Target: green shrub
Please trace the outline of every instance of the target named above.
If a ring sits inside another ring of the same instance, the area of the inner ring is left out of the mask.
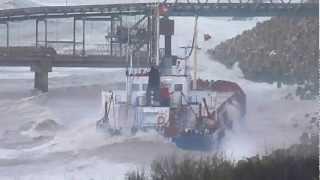
[[[287,149],[281,149],[274,151],[269,155],[265,156],[256,156],[238,161],[239,162],[233,162],[220,155],[215,155],[211,157],[199,158],[186,157],[182,159],[179,159],[175,156],[163,158],[155,161],[151,164],[150,177],[146,177],[144,173],[139,171],[129,174],[127,180],[206,180],[319,180],[319,157],[318,144],[303,144],[299,145],[295,145]]]
[[[146,175],[145,174],[144,170],[141,171],[137,170],[138,171],[133,171],[126,174],[126,179],[129,180],[146,180],[148,179]]]

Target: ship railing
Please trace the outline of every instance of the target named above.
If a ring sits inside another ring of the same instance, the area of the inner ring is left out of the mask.
[[[190,96],[188,99],[188,104],[194,105],[199,104],[198,97],[199,96]]]
[[[117,104],[125,104],[126,102],[122,100],[121,95],[115,95],[114,98],[114,102]]]
[[[210,108],[217,109],[217,105],[219,104],[218,101],[218,96],[216,95],[210,95],[209,97],[208,95],[206,99],[209,107]],[[188,104],[193,105],[201,104],[204,97],[199,96],[197,95],[193,95],[195,96],[190,96],[188,99]]]

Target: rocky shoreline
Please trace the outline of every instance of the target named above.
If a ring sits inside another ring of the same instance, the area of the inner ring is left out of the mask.
[[[208,51],[212,59],[219,61],[228,67],[232,67],[235,63],[239,63],[239,67],[243,72],[246,79],[261,82],[267,82],[272,83],[277,82],[279,87],[283,84],[298,84],[299,88],[296,95],[305,96],[314,95],[318,93],[319,81],[318,67],[319,63],[319,28],[318,19],[314,17],[274,17],[271,20],[259,23],[251,30],[246,31],[239,35],[233,38],[221,43],[213,49]]]

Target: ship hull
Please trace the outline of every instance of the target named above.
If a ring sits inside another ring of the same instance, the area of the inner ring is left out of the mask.
[[[215,136],[213,135],[204,135],[196,134],[192,134],[190,135],[180,135],[172,139],[173,143],[175,143],[177,147],[178,147],[185,150],[198,151],[210,151],[217,147],[217,142],[218,142]]]

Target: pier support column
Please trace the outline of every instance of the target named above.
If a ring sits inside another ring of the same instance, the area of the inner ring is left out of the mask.
[[[10,45],[10,31],[9,26],[10,28],[9,23],[8,21],[6,24],[6,31],[7,29],[6,36],[7,40],[6,41],[6,45],[8,49]]]
[[[51,72],[52,72],[52,67],[50,62],[39,62],[38,64],[34,65],[31,66],[31,71],[35,73],[34,84],[34,88],[39,90],[43,92],[48,92],[48,73]]]
[[[82,21],[82,34],[83,32],[82,37],[82,41],[83,39],[82,44],[82,56],[85,56],[86,54],[86,21],[84,18]]]

